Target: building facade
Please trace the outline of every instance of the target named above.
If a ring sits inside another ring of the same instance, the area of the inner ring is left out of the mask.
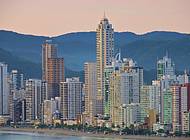
[[[82,84],[77,77],[72,77],[74,78],[68,78],[67,77],[66,82],[61,82],[60,85],[61,105],[61,109],[62,119],[65,120],[76,120],[82,113]]]
[[[7,64],[3,63],[0,63],[0,115],[8,115],[9,113],[9,90],[8,79]]]
[[[25,94],[26,104],[26,121],[31,122],[35,120],[40,120],[41,118],[41,110],[42,110],[41,106],[42,102],[41,93],[41,80],[35,79],[29,79],[27,80],[26,81],[26,90],[25,88],[26,92]]]
[[[56,44],[53,44],[51,40],[47,40],[42,46],[42,81],[43,81],[47,82],[47,99],[51,100],[50,99],[52,98],[60,96],[59,95],[59,84],[60,82],[64,82],[64,59],[57,56],[57,49]]]
[[[90,62],[88,62],[84,64],[84,68],[85,84],[84,88],[85,96],[85,112],[90,118],[90,122],[92,123],[93,118],[96,114],[96,96],[97,92],[96,90],[97,88],[96,83],[97,85],[96,77],[97,79],[96,72],[96,63]]]
[[[166,75],[165,76],[169,75],[170,76],[174,76],[175,74],[175,66],[170,57],[169,59],[167,54],[166,56],[165,56],[161,59],[157,61],[157,79],[160,80],[162,76]]]
[[[97,72],[97,101],[96,106],[97,114],[99,114],[103,115],[104,113],[104,104],[103,106],[104,98],[104,68],[112,64],[112,60],[114,53],[114,31],[112,25],[112,23],[111,25],[106,17],[104,17],[100,22],[96,31],[96,54]]]

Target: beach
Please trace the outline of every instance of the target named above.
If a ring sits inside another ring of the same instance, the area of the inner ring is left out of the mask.
[[[62,129],[42,129],[24,128],[8,128],[2,127],[0,130],[1,131],[5,133],[12,133],[23,134],[21,133],[29,134],[40,135],[51,136],[55,136],[59,137],[64,136],[70,136],[85,137],[89,137],[106,138],[120,139],[143,140],[166,140],[170,139],[183,140],[189,140],[190,138],[186,137],[165,137],[151,136],[133,135],[119,135],[111,134],[93,133],[70,130]]]

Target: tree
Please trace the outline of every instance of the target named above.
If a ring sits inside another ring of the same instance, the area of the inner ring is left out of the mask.
[[[175,134],[175,136],[181,136],[182,134],[182,132],[181,131],[177,131],[173,134]]]
[[[164,133],[164,130],[163,129],[159,129],[158,132],[159,133]]]

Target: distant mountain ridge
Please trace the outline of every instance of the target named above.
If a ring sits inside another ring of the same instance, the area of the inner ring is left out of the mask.
[[[15,57],[20,60],[41,66],[41,46],[44,41],[48,39],[52,39],[58,46],[59,56],[64,57],[65,63],[67,68],[75,71],[79,71],[83,70],[83,66],[84,62],[89,61],[96,61],[96,32],[82,32],[70,33],[53,37],[42,36],[28,35],[20,34],[15,32],[0,30],[0,53],[7,52],[14,58]],[[167,50],[170,56],[176,64],[176,69],[181,71],[190,68],[190,34],[179,33],[175,32],[159,31],[155,31],[139,35],[131,32],[115,32],[115,53],[121,48],[122,57],[130,57],[134,59],[139,65],[144,67],[144,69],[149,70],[156,68],[156,63],[157,59],[163,57]],[[3,58],[0,55],[0,61],[7,60],[8,55]]]

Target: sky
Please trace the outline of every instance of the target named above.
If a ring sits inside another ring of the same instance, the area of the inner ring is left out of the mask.
[[[0,0],[0,29],[14,31],[21,33],[37,35],[51,36],[55,36],[71,32],[88,31],[95,31],[99,22],[103,16],[105,10],[106,16],[113,25],[115,31],[120,31],[118,32],[126,31],[135,32],[133,33],[141,34],[152,31],[158,30],[173,31],[185,33],[190,33],[190,0]]]

